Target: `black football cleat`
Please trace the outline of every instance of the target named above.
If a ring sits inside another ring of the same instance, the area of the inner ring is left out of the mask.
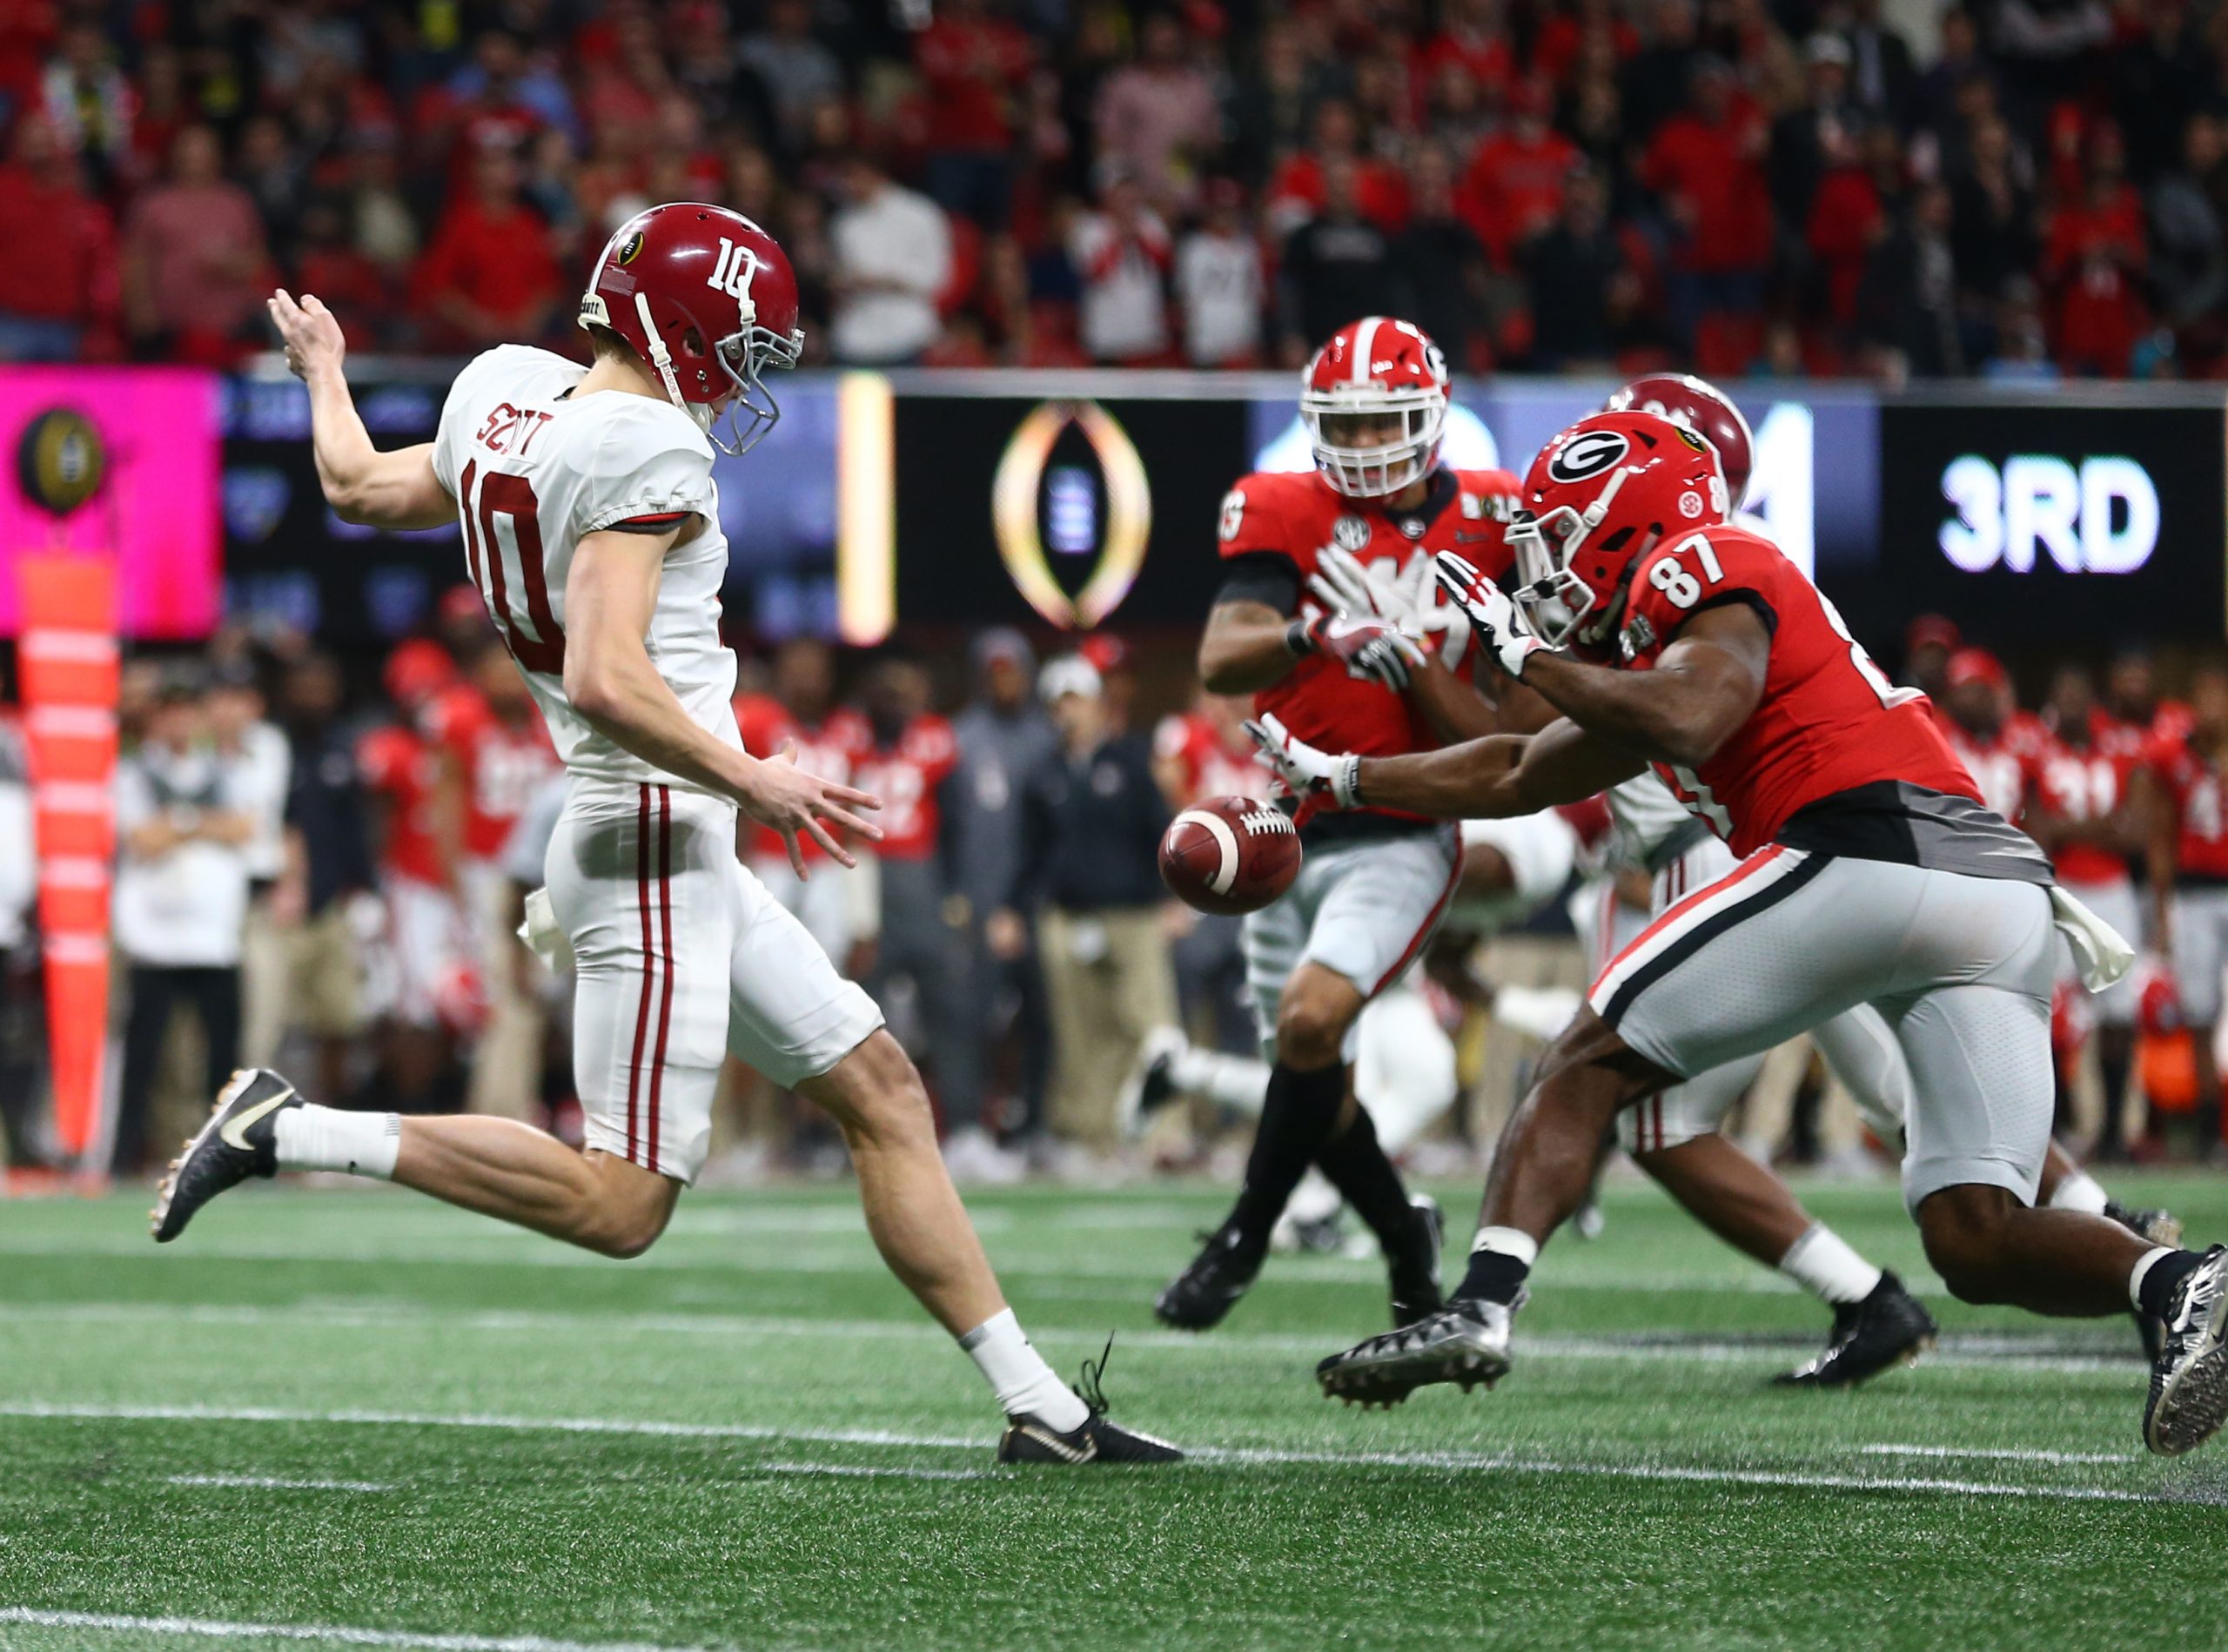
[[[2164,1346],[2154,1365],[2144,1418],[2144,1442],[2155,1454],[2178,1456],[2207,1442],[2228,1420],[2228,1247],[2215,1245],[2177,1289],[2164,1314]]]
[[[2164,1209],[2130,1208],[2112,1200],[2106,1205],[2104,1215],[2153,1245],[2178,1249],[2183,1237],[2183,1224],[2178,1217]],[[2156,1364],[2164,1352],[2166,1333],[2164,1323],[2137,1307],[2132,1313],[2145,1360]]]
[[[1063,1433],[1030,1414],[1011,1416],[998,1445],[996,1460],[1000,1465],[1046,1464],[1073,1467],[1124,1464],[1156,1464],[1184,1461],[1184,1452],[1168,1441],[1111,1422],[1102,1387],[1103,1372],[1111,1347],[1111,1338],[1098,1360],[1084,1362],[1083,1380],[1074,1390],[1088,1408],[1087,1419],[1075,1428]]]
[[[1439,1312],[1419,1321],[1373,1338],[1319,1362],[1316,1376],[1325,1396],[1350,1403],[1389,1407],[1403,1402],[1418,1387],[1453,1382],[1468,1390],[1480,1384],[1490,1389],[1511,1367],[1510,1345],[1514,1306],[1457,1297]]]
[[[1896,1366],[1911,1361],[1934,1345],[1939,1329],[1931,1316],[1892,1272],[1884,1271],[1874,1290],[1860,1302],[1835,1306],[1834,1326],[1825,1350],[1803,1366],[1773,1378],[1776,1385],[1819,1387],[1854,1386]]]
[[[1228,1221],[1206,1237],[1202,1249],[1193,1261],[1161,1292],[1153,1306],[1157,1317],[1164,1323],[1176,1328],[1200,1332],[1218,1325],[1250,1287],[1258,1275],[1261,1257],[1233,1221]]]
[[[277,1172],[275,1115],[283,1109],[304,1105],[291,1083],[274,1071],[260,1068],[238,1070],[218,1095],[209,1118],[170,1165],[149,1219],[155,1241],[166,1244],[179,1235],[196,1212],[211,1199],[251,1177],[270,1178]]]
[[[1417,1194],[1411,1199],[1412,1229],[1402,1243],[1386,1247],[1392,1324],[1397,1329],[1439,1313],[1445,1306],[1439,1265],[1444,1228],[1443,1213],[1436,1200],[1427,1194]]]

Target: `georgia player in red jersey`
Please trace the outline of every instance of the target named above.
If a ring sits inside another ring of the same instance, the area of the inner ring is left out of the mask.
[[[2214,1034],[2223,1005],[2223,967],[2228,967],[2228,668],[2207,665],[2193,677],[2184,726],[2153,735],[2143,751],[2150,835],[2147,860],[2157,934],[2171,955],[2184,1021],[2191,1030],[2198,1067],[2199,1150],[2212,1157],[2221,1153],[2221,1083],[2214,1052]]]
[[[1942,702],[1933,703],[1950,746],[1972,778],[1981,801],[2006,820],[2017,820],[2022,812],[2030,762],[2044,735],[2039,722],[2017,708],[2007,672],[1994,654],[1973,646],[1954,651],[1945,668],[1945,690]]]
[[[1255,708],[1340,748],[1387,755],[1436,747],[1433,697],[1470,693],[1450,675],[1467,632],[1447,630],[1433,660],[1400,628],[1423,629],[1420,610],[1440,611],[1430,575],[1432,552],[1459,549],[1504,563],[1503,532],[1515,480],[1504,471],[1450,469],[1439,462],[1450,385],[1444,355],[1418,327],[1394,319],[1370,316],[1341,329],[1317,352],[1304,375],[1300,404],[1318,465],[1311,473],[1247,475],[1225,496],[1218,531],[1226,574],[1198,648],[1199,676],[1211,694],[1252,694]],[[1440,921],[1460,879],[1462,850],[1453,827],[1379,809],[1304,824],[1305,860],[1292,890],[1242,925],[1248,986],[1273,1075],[1238,1202],[1201,1253],[1158,1298],[1155,1312],[1168,1324],[1200,1330],[1218,1322],[1254,1279],[1279,1216],[1310,1163],[1318,1164],[1376,1234],[1386,1257],[1396,1323],[1436,1309],[1439,1299],[1437,1211],[1413,1206],[1365,1109],[1352,1101],[1350,1033],[1365,1004],[1406,972]]]
[[[1821,594],[1764,537],[1725,523],[1729,503],[1713,449],[1654,415],[1607,413],[1582,420],[1547,446],[1530,470],[1511,535],[1527,578],[1519,604],[1465,558],[1441,554],[1439,574],[1498,664],[1562,712],[1546,730],[1398,757],[1335,756],[1284,741],[1274,751],[1288,782],[1334,801],[1452,816],[1518,814],[1583,796],[1651,767],[1745,859],[1727,876],[1674,905],[1605,969],[1497,1147],[1467,1276],[1442,1313],[1326,1360],[1318,1372],[1327,1393],[1392,1402],[1426,1383],[1493,1381],[1508,1368],[1511,1324],[1540,1246],[1583,1198],[1596,1145],[1619,1113],[1695,1073],[1764,1049],[1853,1004],[1871,1003],[1886,1017],[1914,1076],[1903,1185],[1933,1265],[1958,1297],[2075,1316],[2123,1312],[2131,1295],[2168,1327],[2144,1419],[2146,1443],[2169,1454],[2204,1443],[2228,1415],[2228,1248],[2202,1255],[2152,1245],[2103,1217],[2033,1206],[2053,1113],[2049,1018],[2057,923],[2108,977],[2132,959],[2126,944],[2060,891],[2034,843],[1987,809],[1915,692],[1891,688]]]
[[[2093,680],[2085,668],[2066,664],[2055,673],[2047,702],[2023,754],[2025,809],[2018,823],[2050,853],[2060,883],[2124,936],[2139,936],[2143,921],[2131,875],[2130,858],[2142,848],[2134,785],[2146,742],[2142,735],[2112,718],[2097,704]],[[2124,977],[2093,995],[2104,1114],[2096,1156],[2107,1159],[2123,1156],[2126,1091],[2132,1058],[2137,999],[2132,979]],[[2070,978],[2070,957],[2061,957],[2061,981]]]
[[[1271,776],[1255,757],[1253,745],[1243,729],[1246,702],[1239,697],[1200,691],[1191,709],[1164,717],[1154,732],[1154,761],[1157,777],[1171,808],[1179,809],[1201,798],[1225,795],[1266,796]]]
[[[856,766],[872,744],[866,724],[855,710],[836,704],[833,659],[825,642],[801,636],[784,642],[773,656],[771,692],[738,695],[734,706],[746,750],[766,756],[794,745],[799,766],[839,784],[850,784]],[[754,824],[748,836],[745,861],[774,897],[799,918],[837,965],[847,967],[862,924],[853,905],[861,890],[847,879],[800,876],[792,867],[786,842],[768,829]],[[822,862],[827,852],[815,843],[800,843],[809,869]]]
[[[533,1121],[538,1115],[542,1017],[539,1000],[516,991],[514,896],[501,858],[536,789],[561,767],[543,717],[500,640],[488,633],[471,658],[467,692],[444,695],[433,705],[429,732],[454,769],[462,816],[456,891],[485,995],[487,1017],[473,1055],[467,1104],[473,1111]]]

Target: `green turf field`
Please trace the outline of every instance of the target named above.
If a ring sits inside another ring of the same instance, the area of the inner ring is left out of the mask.
[[[2055,1323],[1964,1309],[1942,1297],[1889,1186],[1805,1188],[1814,1209],[1928,1294],[1949,1335],[1933,1359],[1856,1395],[1775,1393],[1764,1380],[1819,1340],[1823,1311],[1703,1236],[1648,1188],[1614,1189],[1605,1238],[1551,1247],[1520,1324],[1518,1367],[1493,1393],[1432,1390],[1389,1414],[1328,1405],[1310,1380],[1313,1359],[1378,1327],[1383,1299],[1373,1265],[1281,1259],[1222,1330],[1198,1340],[1152,1330],[1147,1303],[1223,1199],[1198,1185],[1101,1194],[1039,1190],[976,1199],[980,1224],[1024,1321],[1064,1372],[1118,1333],[1107,1387],[1117,1414],[1198,1449],[1192,1463],[1161,1471],[993,1471],[995,1420],[970,1367],[878,1269],[847,1187],[688,1196],[666,1239],[640,1262],[606,1263],[387,1189],[247,1190],[220,1201],[171,1249],[144,1239],[143,1199],[0,1204],[0,1647],[10,1652],[351,1644],[549,1652],[628,1648],[1460,1647],[2066,1647],[2167,1636],[2177,1649],[2228,1645],[2228,1448],[2173,1463],[2147,1459],[2136,1433],[2144,1379],[2127,1321]],[[2150,1178],[2121,1188],[2183,1209],[2198,1241],[2228,1234],[2228,1181]],[[1475,1188],[1442,1188],[1465,1233]]]

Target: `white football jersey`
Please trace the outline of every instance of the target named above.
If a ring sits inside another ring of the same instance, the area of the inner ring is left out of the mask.
[[[1616,849],[1620,861],[1627,865],[1646,865],[1655,848],[1674,835],[1688,828],[1694,818],[1665,785],[1651,773],[1645,773],[1612,787],[1605,795],[1615,828]]]
[[[665,400],[615,391],[570,398],[587,368],[539,347],[503,345],[479,355],[455,380],[442,411],[433,460],[439,479],[458,500],[470,577],[545,715],[559,755],[574,776],[628,783],[653,778],[684,784],[616,745],[570,708],[563,691],[566,587],[574,553],[583,536],[627,521],[680,524],[691,514],[705,521],[695,537],[668,549],[647,642],[649,656],[692,719],[729,745],[742,746],[732,704],[736,660],[719,639],[720,597],[728,558],[712,473],[713,451],[705,434],[687,413]]]

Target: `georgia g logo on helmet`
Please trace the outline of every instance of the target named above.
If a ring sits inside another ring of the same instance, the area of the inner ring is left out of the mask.
[[[1623,433],[1612,430],[1593,430],[1577,433],[1553,454],[1548,466],[1548,475],[1554,482],[1567,484],[1580,482],[1607,473],[1629,452],[1630,443]]]

